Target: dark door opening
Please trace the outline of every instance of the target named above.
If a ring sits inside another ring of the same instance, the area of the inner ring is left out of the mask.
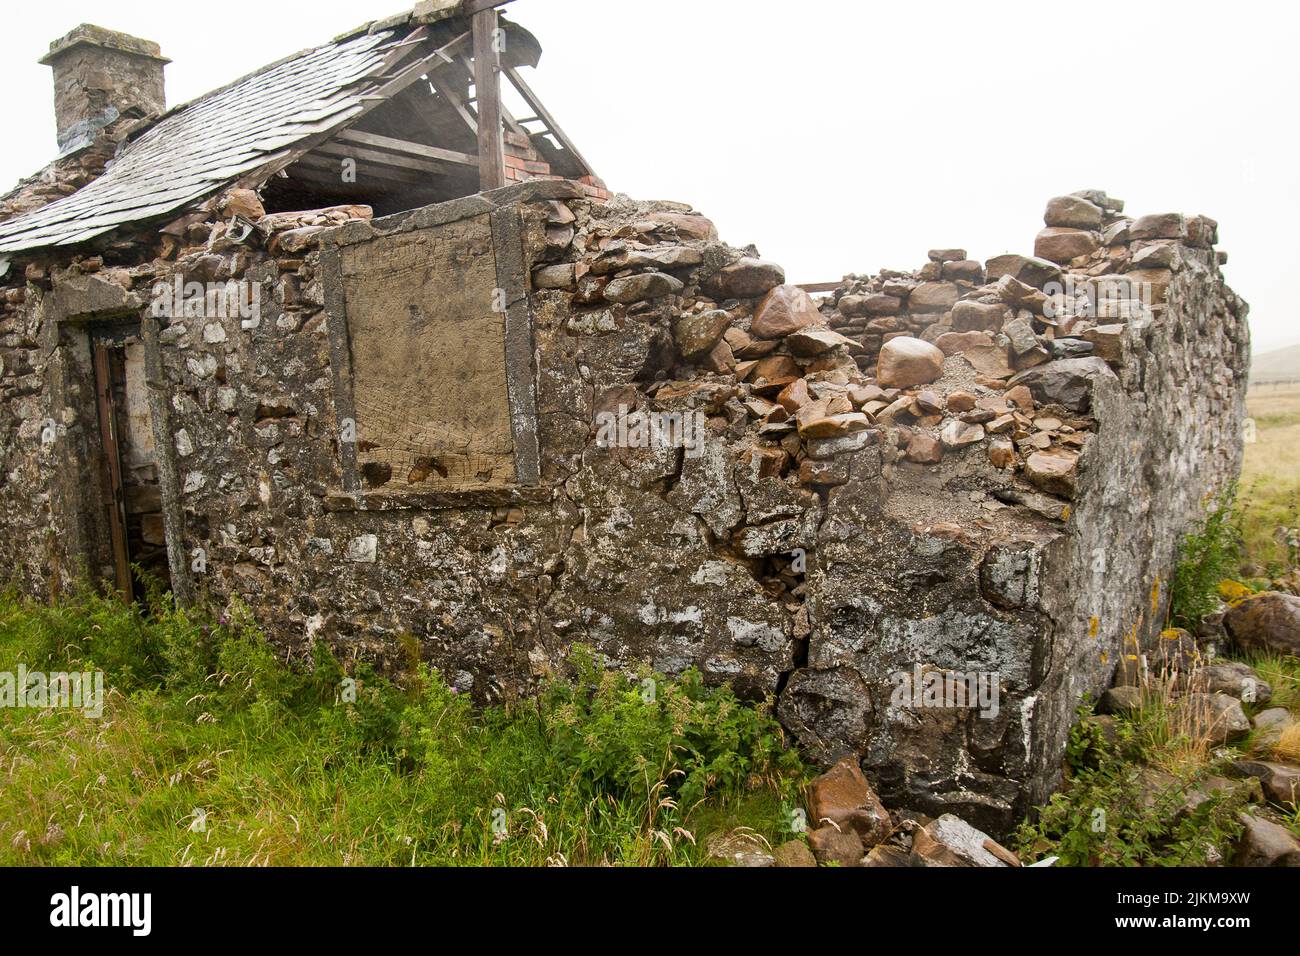
[[[95,330],[91,337],[94,362],[97,409],[102,449],[101,481],[112,547],[114,584],[127,601],[146,594],[149,581],[170,589],[159,472],[145,377],[144,353],[137,322]]]

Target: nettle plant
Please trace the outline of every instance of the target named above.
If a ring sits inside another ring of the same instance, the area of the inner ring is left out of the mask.
[[[1068,776],[1066,788],[1051,797],[1034,820],[1022,825],[1016,836],[1022,852],[1036,857],[1055,855],[1062,866],[1205,866],[1221,863],[1243,829],[1237,817],[1249,799],[1242,788],[1211,790],[1189,800],[1197,774],[1194,770],[1175,775],[1155,775],[1143,764],[1144,746],[1137,729],[1129,722],[1118,722],[1114,737],[1108,738],[1099,725],[1085,719],[1091,709],[1085,706],[1079,710],[1080,719],[1072,731],[1066,753]]]
[[[781,728],[768,707],[748,706],[737,700],[729,688],[705,688],[701,675],[693,669],[670,682],[644,668],[633,677],[602,667],[596,655],[582,647],[571,655],[577,680],[553,683],[542,705],[553,754],[577,771],[590,788],[636,795],[662,789],[687,810],[713,792],[742,789],[756,778],[774,777],[799,770],[798,756],[784,748]]]

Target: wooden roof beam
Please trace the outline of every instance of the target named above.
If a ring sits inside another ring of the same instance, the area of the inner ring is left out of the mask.
[[[338,158],[318,153],[312,153],[301,158],[288,172],[292,178],[333,187],[341,194],[364,194],[371,189],[360,180],[374,180],[406,186],[424,186],[436,188],[448,180],[446,173],[431,173],[426,170],[412,171],[391,166],[359,162],[357,167],[358,183],[343,182],[340,177]]]
[[[467,103],[448,83],[439,81],[438,70],[430,73],[429,78],[435,92],[443,98],[456,111],[472,132],[477,135],[478,129],[477,116],[469,110]]]
[[[513,116],[503,100],[499,100],[502,117],[506,125],[510,127],[512,131],[526,136],[530,135],[528,130]],[[468,73],[473,74],[473,63],[462,54],[457,58]],[[469,100],[471,103],[476,102],[476,98]]]
[[[441,174],[448,171],[449,166],[443,162],[407,155],[401,155],[361,148],[344,143],[330,142],[317,147],[316,153],[346,159],[352,159],[357,162],[435,174]],[[477,166],[474,162],[470,167]]]
[[[495,8],[501,4],[494,3],[474,13],[472,19],[474,62],[474,74],[478,128],[480,187],[484,192],[505,186],[504,142],[500,88],[499,18]]]
[[[355,115],[306,140],[293,149],[287,151],[239,178],[234,184],[247,188],[257,188],[278,172],[284,169],[334,136],[339,129],[352,126],[376,107],[424,76],[434,64],[447,61],[454,50],[469,39],[471,34],[467,32],[461,34],[442,47],[421,58],[415,63],[407,67],[377,90],[375,95],[364,98],[367,102]]]
[[[413,142],[392,137],[346,128],[335,137],[335,141],[390,151],[401,155],[457,165],[478,166],[478,160],[475,156],[460,152]]]

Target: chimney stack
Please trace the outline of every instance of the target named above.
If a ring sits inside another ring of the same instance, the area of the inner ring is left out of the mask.
[[[99,131],[125,116],[145,116],[166,111],[164,68],[170,61],[162,56],[158,44],[89,24],[83,24],[52,44],[49,53],[39,61],[53,68],[58,144],[63,155],[91,145]]]

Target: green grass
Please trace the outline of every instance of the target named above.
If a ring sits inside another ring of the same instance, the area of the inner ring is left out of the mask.
[[[0,598],[0,671],[103,669],[109,691],[101,720],[69,710],[0,709],[0,865],[707,865],[718,861],[710,849],[754,847],[791,839],[788,821],[807,777],[795,754],[786,750],[770,708],[741,703],[727,690],[706,689],[694,673],[675,681],[603,670],[589,655],[575,654],[573,679],[555,683],[538,700],[508,708],[476,709],[429,668],[417,665],[393,683],[361,667],[350,676],[319,646],[310,673],[287,669],[248,621],[213,621],[159,604],[148,613],[86,594],[55,608]]]
[[[1254,668],[1262,680],[1268,683],[1272,689],[1272,699],[1266,706],[1270,708],[1283,707],[1300,716],[1300,660],[1293,657],[1271,654],[1258,653],[1244,657],[1244,662]]]

